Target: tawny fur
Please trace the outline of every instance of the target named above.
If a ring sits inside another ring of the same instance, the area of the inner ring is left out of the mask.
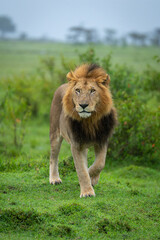
[[[57,184],[61,182],[58,171],[58,156],[61,144],[63,138],[67,140],[71,145],[71,149],[80,184],[81,192],[80,197],[95,195],[92,185],[97,185],[101,170],[104,168],[109,136],[111,136],[117,120],[116,111],[114,107],[111,93],[109,87],[110,77],[102,68],[94,64],[83,64],[67,74],[68,83],[61,86],[56,91],[52,102],[50,118],[50,138],[51,146],[50,169],[50,184]],[[95,151],[95,162],[88,170],[87,163],[87,148],[93,144]]]

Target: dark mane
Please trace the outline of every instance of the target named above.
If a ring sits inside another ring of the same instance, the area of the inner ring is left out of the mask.
[[[101,67],[97,64],[93,63],[89,65],[88,66],[88,73],[96,69],[97,69]]]
[[[81,65],[76,68],[74,72],[75,76],[78,78],[84,77],[87,78],[91,78],[91,77],[95,78],[101,76],[106,76],[106,73],[103,68],[102,68],[97,64],[94,63],[90,64],[86,64],[88,63]]]
[[[95,134],[89,133],[85,130],[83,123],[76,120],[74,120],[70,118],[69,121],[73,136],[75,141],[81,145],[83,144],[90,143],[97,143],[101,145],[106,143],[109,137],[112,135],[113,131],[114,128],[117,122],[116,115],[116,114],[113,108],[110,113],[106,116],[103,117],[98,123],[98,128],[95,129]]]

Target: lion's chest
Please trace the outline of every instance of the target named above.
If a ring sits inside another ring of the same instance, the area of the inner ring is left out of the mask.
[[[111,112],[109,115],[105,116],[95,125],[90,125],[84,124],[84,122],[79,121],[71,119],[71,117],[69,120],[70,128],[72,132],[72,135],[74,139],[74,141],[82,145],[83,144],[93,144],[91,143],[105,144],[110,136],[112,134],[115,123],[114,113]]]

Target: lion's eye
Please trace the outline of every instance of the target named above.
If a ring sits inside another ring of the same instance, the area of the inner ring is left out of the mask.
[[[76,88],[78,89],[75,89],[75,92],[78,94],[80,94],[80,89]]]
[[[95,89],[91,89],[90,91],[91,95],[93,92],[94,94],[96,90]]]

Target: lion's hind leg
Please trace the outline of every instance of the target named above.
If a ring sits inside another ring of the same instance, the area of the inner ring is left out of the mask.
[[[100,176],[100,172],[101,172],[105,165],[105,161],[107,149],[107,144],[101,147],[99,146],[95,146],[95,161],[91,167],[89,169],[89,173],[91,180],[92,186],[96,185],[98,182]]]
[[[61,145],[63,138],[61,136],[57,136],[55,137],[51,136],[50,139],[51,146],[50,163],[50,174],[49,178],[50,184],[60,184],[62,182],[59,176],[58,167],[58,157]]]

